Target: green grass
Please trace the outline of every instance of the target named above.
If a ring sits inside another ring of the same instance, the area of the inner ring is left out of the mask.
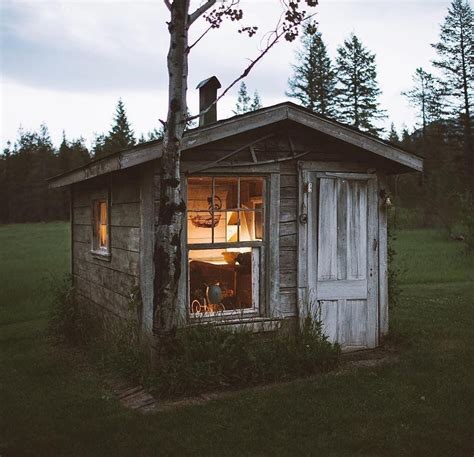
[[[392,315],[393,338],[401,348],[400,362],[390,365],[328,374],[266,389],[251,389],[205,404],[144,416],[125,409],[109,394],[99,375],[81,362],[81,357],[53,349],[44,335],[49,299],[44,279],[48,274],[68,271],[68,230],[66,224],[30,224],[0,227],[0,384],[0,452],[1,456],[184,456],[283,456],[310,455],[333,456],[473,456],[474,352],[474,289],[472,261],[458,255],[459,245],[455,242],[445,242],[432,231],[410,231],[398,233],[399,262],[408,269],[403,276],[404,292],[400,303]]]
[[[474,281],[474,255],[466,255],[464,243],[457,241],[449,240],[440,232],[436,230],[417,229],[400,231],[396,233],[394,244],[397,254],[395,259],[397,266],[400,270],[400,284],[439,283]]]

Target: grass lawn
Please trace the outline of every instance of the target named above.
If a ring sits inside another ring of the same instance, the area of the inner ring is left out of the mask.
[[[65,223],[0,226],[0,384],[0,456],[146,456],[150,455],[235,456],[317,455],[326,456],[472,456],[474,452],[474,260],[462,256],[460,243],[445,241],[434,231],[406,231],[398,234],[397,244],[404,288],[401,303],[392,313],[393,337],[401,347],[400,361],[389,365],[329,374],[263,390],[250,389],[203,405],[143,416],[125,409],[107,392],[98,374],[78,362],[80,358],[53,350],[45,337],[49,298],[45,282],[48,275],[65,273],[68,268],[68,227]]]

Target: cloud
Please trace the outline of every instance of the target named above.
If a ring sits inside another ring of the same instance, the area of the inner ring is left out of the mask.
[[[166,54],[169,46],[166,22],[168,13],[161,0],[110,1],[100,0],[14,1],[0,0],[0,35],[2,78],[2,141],[13,138],[20,122],[27,128],[36,128],[42,120],[47,123],[55,137],[59,139],[62,129],[74,136],[82,134],[90,140],[94,132],[108,131],[116,101],[120,96],[124,99],[129,117],[137,132],[145,132],[157,125],[157,118],[166,116],[167,96]],[[351,32],[355,32],[367,47],[377,55],[379,80],[382,90],[381,104],[398,127],[404,122],[412,126],[415,115],[399,92],[411,86],[411,76],[418,65],[428,67],[433,52],[429,44],[436,39],[450,0],[414,0],[398,2],[391,0],[321,0],[317,10],[317,19],[331,56],[335,57],[337,47]],[[218,76],[224,87],[235,78],[258,53],[260,42],[258,36],[250,39],[236,33],[240,24],[226,23],[221,29],[213,31],[191,51],[189,69],[189,102],[192,113],[198,110],[197,94],[194,88],[198,82],[214,74]],[[251,94],[257,88],[266,106],[283,100],[297,43],[281,42],[257,65],[245,81]],[[278,16],[278,0],[242,0],[245,24],[258,25],[261,32],[271,30]],[[237,89],[219,103],[218,111],[220,118],[232,115]],[[193,25],[191,37],[197,37],[206,25],[202,20]]]
[[[1,37],[3,77],[34,87],[75,91],[114,91],[118,89],[148,90],[158,88],[165,81],[166,73],[163,64],[166,48],[160,41],[160,29],[164,29],[164,24],[158,21],[161,6],[157,1],[153,4],[147,3],[36,3],[2,3],[2,28]]]

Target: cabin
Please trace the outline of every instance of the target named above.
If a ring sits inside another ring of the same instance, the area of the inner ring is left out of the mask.
[[[182,249],[183,254],[179,304],[180,325],[195,325],[212,321],[227,328],[246,326],[260,332],[293,328],[298,319],[310,315],[320,320],[328,337],[348,351],[376,347],[388,330],[387,215],[390,199],[387,187],[387,177],[394,174],[423,171],[423,159],[378,138],[315,114],[292,103],[286,102],[218,121],[215,105],[200,117],[200,126],[185,132],[182,148],[182,187],[187,210]],[[51,188],[69,186],[71,210],[71,271],[76,291],[82,302],[107,316],[130,319],[130,294],[139,287],[141,295],[141,308],[133,311],[143,332],[151,332],[153,325],[153,271],[161,266],[158,258],[154,262],[154,237],[160,191],[159,177],[161,150],[161,141],[152,141],[111,155],[50,179]],[[216,98],[219,81],[213,76],[199,85],[201,110]]]

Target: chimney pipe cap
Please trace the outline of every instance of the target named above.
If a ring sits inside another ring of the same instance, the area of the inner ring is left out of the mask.
[[[197,85],[196,89],[199,89],[205,86],[209,86],[209,87],[213,86],[217,89],[221,88],[221,84],[215,75],[210,77],[202,81]]]

